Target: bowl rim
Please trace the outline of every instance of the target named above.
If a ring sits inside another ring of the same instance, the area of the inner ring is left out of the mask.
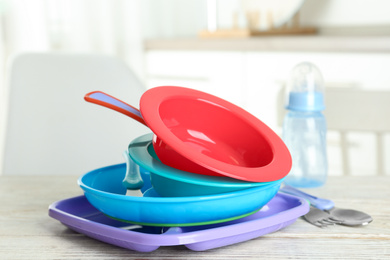
[[[175,181],[203,186],[215,187],[238,188],[249,188],[276,184],[282,182],[284,178],[275,181],[265,182],[250,182],[236,179],[224,176],[213,176],[191,173],[174,168],[164,164],[150,154],[149,149],[153,149],[152,141],[153,137],[152,132],[135,138],[128,146],[128,152],[132,160],[141,167],[150,172]]]
[[[182,197],[145,197],[129,196],[125,194],[114,193],[100,190],[92,187],[85,183],[85,179],[91,177],[91,175],[103,174],[108,174],[110,170],[124,167],[123,168],[124,170],[123,176],[125,173],[126,163],[112,165],[96,169],[88,172],[80,176],[77,181],[78,185],[85,191],[83,192],[88,192],[96,196],[105,197],[112,199],[126,201],[130,201],[138,203],[184,203],[202,201],[211,201],[216,200],[227,199],[231,197],[246,196],[252,193],[255,193],[259,191],[259,189],[273,188],[277,183],[274,185],[270,185],[266,187],[253,187],[246,189],[239,190],[217,194],[205,195]],[[126,189],[124,186],[124,192]]]

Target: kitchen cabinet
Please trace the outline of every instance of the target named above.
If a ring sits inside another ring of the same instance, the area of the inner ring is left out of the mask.
[[[163,85],[172,85],[188,87],[207,92],[218,96],[238,105],[243,105],[243,89],[245,88],[243,80],[244,76],[243,54],[240,52],[232,52],[184,51],[153,51],[147,53],[147,85],[149,88]]]

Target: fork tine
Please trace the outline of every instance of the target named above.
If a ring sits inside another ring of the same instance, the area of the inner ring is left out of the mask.
[[[326,227],[335,225],[335,223],[332,223],[325,220],[320,220],[322,221],[318,221],[318,224],[320,225],[316,225],[322,228],[326,228]]]
[[[337,218],[334,218],[331,214],[331,217],[329,219],[333,221],[337,224],[340,224],[344,222],[344,221]]]
[[[333,225],[338,223],[339,221],[338,219],[334,219],[330,214],[326,212],[313,207],[311,207],[309,212],[305,215],[303,217],[306,221],[318,227],[325,227],[329,225]]]
[[[334,225],[338,222],[336,222],[330,219],[323,219],[322,222],[327,224],[330,225]]]
[[[318,227],[322,228],[326,226],[328,226],[323,224],[322,225],[321,221],[318,221],[314,222],[308,222]]]
[[[329,222],[325,219],[320,220],[318,221],[321,225],[325,227],[326,226],[333,225],[333,223]]]

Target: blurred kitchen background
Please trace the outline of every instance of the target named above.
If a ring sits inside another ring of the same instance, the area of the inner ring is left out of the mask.
[[[280,94],[288,78],[290,70],[299,62],[309,61],[317,65],[322,72],[328,88],[384,92],[390,90],[390,0],[276,0],[272,1],[258,0],[51,0],[0,0],[0,82],[2,109],[0,117],[2,127],[6,123],[4,116],[6,112],[7,67],[14,56],[26,52],[47,52],[99,54],[113,56],[123,60],[147,88],[163,85],[176,85],[194,88],[214,94],[241,106],[262,120],[277,132],[281,134],[282,103]],[[330,129],[328,137],[329,174],[342,175],[346,170],[355,175],[390,174],[390,134],[381,132],[380,136],[366,131],[353,131],[346,134]],[[343,150],[340,145],[349,150],[348,168],[343,163]],[[338,99],[333,104],[347,104],[348,100]],[[373,109],[362,101],[361,108]],[[361,125],[366,123],[366,118],[360,118]],[[383,117],[383,121],[389,121],[388,117]],[[350,118],[340,118],[342,122]],[[378,106],[378,111],[385,109]]]

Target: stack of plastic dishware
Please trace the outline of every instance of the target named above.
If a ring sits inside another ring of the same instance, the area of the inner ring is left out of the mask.
[[[297,198],[277,193],[284,178],[291,169],[291,156],[283,141],[267,126],[258,119],[244,110],[224,100],[206,93],[187,88],[166,86],[153,88],[145,92],[140,101],[140,112],[135,108],[113,97],[101,92],[94,92],[87,94],[85,99],[90,102],[105,106],[130,116],[147,125],[153,133],[138,137],[133,140],[125,153],[126,163],[94,170],[80,177],[78,183],[85,193],[85,197],[96,211],[119,223],[126,222],[144,227],[159,227],[162,233],[175,233],[177,237],[188,235],[195,230],[206,232],[219,227],[221,232],[219,237],[205,239],[204,237],[192,241],[192,247],[182,237],[169,245],[184,244],[192,250],[204,250],[250,239],[280,229],[308,211],[307,203]],[[126,248],[142,251],[151,251],[156,247],[139,248],[139,242],[131,240]],[[141,189],[143,195],[139,197],[126,195],[127,189]],[[194,227],[184,231],[172,230],[173,227]],[[211,239],[218,240],[209,245],[205,242]],[[155,246],[166,245],[156,242]],[[229,235],[222,230],[228,229]],[[113,243],[113,239],[105,242]]]

